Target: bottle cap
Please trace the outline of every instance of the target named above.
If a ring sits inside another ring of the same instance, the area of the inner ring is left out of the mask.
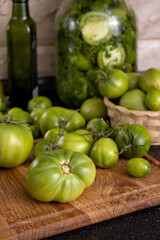
[[[11,0],[15,3],[23,3],[28,2],[28,0]]]

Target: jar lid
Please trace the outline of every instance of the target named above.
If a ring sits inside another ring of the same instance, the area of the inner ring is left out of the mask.
[[[29,1],[30,0],[11,0],[15,3],[25,3]]]

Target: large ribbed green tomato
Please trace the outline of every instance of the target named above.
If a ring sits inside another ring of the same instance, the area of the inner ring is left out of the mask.
[[[26,178],[26,182],[27,188],[30,194],[36,199],[40,201],[46,202],[55,201],[63,203],[72,201],[82,194],[85,188],[89,187],[93,182],[95,178],[96,174],[96,169],[94,164],[92,160],[87,156],[81,153],[74,152],[67,150],[59,149],[50,154],[41,155],[34,160],[29,167]]]
[[[32,133],[29,127],[25,124],[20,124],[17,122],[2,122],[4,123],[0,123],[0,167],[4,167],[9,168],[17,166],[23,163],[29,156],[33,146],[33,138]]]
[[[70,132],[80,128],[83,128],[85,125],[85,120],[83,116],[79,113],[74,110],[63,108],[65,107],[52,107],[48,109],[42,114],[42,116],[40,122],[40,128],[42,133],[44,134],[50,129],[56,128],[60,128],[64,129],[68,132]]]

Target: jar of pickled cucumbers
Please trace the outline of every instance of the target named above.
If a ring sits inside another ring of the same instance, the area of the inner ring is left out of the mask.
[[[136,18],[132,9],[127,6],[124,0],[65,0],[57,13],[56,21],[57,27],[57,43],[56,74],[56,86],[58,95],[61,101],[65,103],[69,107],[78,108],[85,99],[92,97],[99,97],[99,94],[97,86],[97,70],[101,70],[106,72],[110,69],[114,68],[122,70],[125,72],[136,72],[136,45],[137,41],[136,30]]]

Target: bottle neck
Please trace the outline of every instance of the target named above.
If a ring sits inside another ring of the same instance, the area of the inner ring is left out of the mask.
[[[29,17],[29,10],[28,1],[24,2],[13,2],[12,9],[12,18],[17,19],[17,18],[24,19]]]

